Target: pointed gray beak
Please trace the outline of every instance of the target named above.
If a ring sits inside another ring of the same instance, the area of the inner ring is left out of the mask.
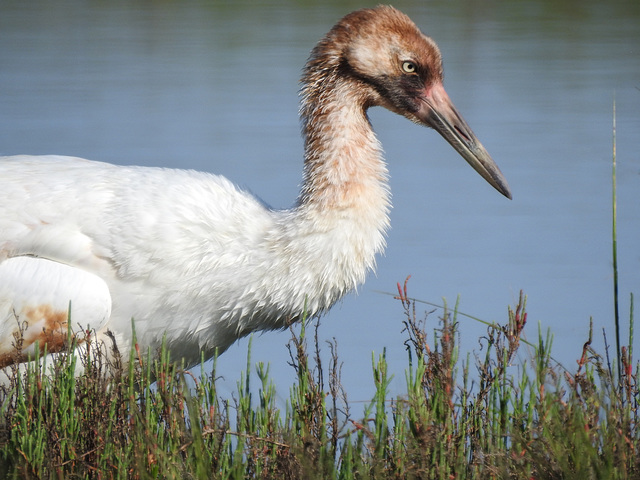
[[[416,115],[420,121],[438,131],[473,168],[490,184],[510,200],[512,196],[507,181],[496,164],[463,118],[458,112],[448,96],[441,83],[436,83],[426,89],[424,95],[420,98],[421,106]]]

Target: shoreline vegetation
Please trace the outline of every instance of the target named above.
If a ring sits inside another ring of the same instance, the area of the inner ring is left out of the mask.
[[[627,346],[621,347],[620,372],[614,360],[591,349],[591,328],[573,373],[551,359],[551,335],[540,332],[532,353],[524,361],[517,355],[526,318],[526,297],[522,294],[503,325],[490,324],[481,340],[481,352],[459,359],[457,308],[445,309],[438,320],[417,313],[416,301],[408,296],[406,281],[396,296],[403,308],[407,351],[406,392],[390,398],[388,388],[391,377],[384,354],[371,360],[376,391],[362,418],[352,416],[345,389],[340,380],[340,360],[336,341],[329,342],[330,361],[323,364],[317,323],[308,321],[291,327],[290,364],[297,374],[283,410],[276,407],[276,392],[270,380],[268,365],[249,361],[231,399],[221,398],[216,389],[216,363],[197,377],[170,361],[167,351],[142,356],[134,352],[125,367],[116,351],[109,362],[104,349],[116,347],[92,344],[90,331],[84,339],[91,351],[78,360],[73,354],[62,355],[43,368],[37,361],[23,374],[14,368],[11,384],[0,390],[0,474],[5,478],[134,478],[286,478],[290,479],[431,478],[529,478],[623,479],[640,478],[639,384],[640,362],[632,363],[633,317]],[[82,361],[85,372],[76,378],[76,361]]]

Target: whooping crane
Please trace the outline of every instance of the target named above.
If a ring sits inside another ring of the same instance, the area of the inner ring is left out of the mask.
[[[0,367],[25,360],[37,346],[55,354],[65,343],[69,304],[72,322],[95,329],[98,339],[112,332],[125,359],[131,348],[131,318],[135,319],[138,344],[146,350],[160,347],[164,334],[173,359],[182,358],[190,365],[227,348],[237,339],[257,330],[280,329],[301,316],[304,308],[312,315],[329,309],[339,298],[363,282],[375,265],[375,255],[384,249],[390,203],[386,164],[366,113],[369,107],[380,106],[439,132],[484,179],[509,199],[511,194],[503,175],[450,100],[444,89],[440,50],[406,15],[388,6],[354,11],[339,21],[312,51],[302,76],[301,113],[305,151],[303,182],[298,200],[291,209],[274,210],[220,176],[191,171],[111,165],[77,158],[54,156],[20,156],[0,158]],[[20,325],[24,328],[22,356],[17,358],[12,347]]]

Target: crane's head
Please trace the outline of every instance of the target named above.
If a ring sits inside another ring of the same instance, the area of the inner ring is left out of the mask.
[[[389,6],[381,6],[374,9],[359,10],[344,17],[316,48],[307,67],[320,60],[320,51],[324,62],[328,59],[336,63],[340,75],[349,77],[361,84],[365,107],[377,105],[382,106],[415,122],[433,128],[441,134],[472,167],[489,183],[506,197],[511,198],[511,193],[506,180],[496,164],[453,104],[443,86],[443,72],[441,54],[435,42],[423,34],[406,15]]]

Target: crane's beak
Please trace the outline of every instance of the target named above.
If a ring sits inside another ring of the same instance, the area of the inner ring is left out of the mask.
[[[438,131],[473,168],[490,184],[507,198],[512,198],[509,186],[501,171],[463,118],[458,112],[440,82],[428,87],[420,98],[421,102],[420,108],[416,115],[422,122]]]

